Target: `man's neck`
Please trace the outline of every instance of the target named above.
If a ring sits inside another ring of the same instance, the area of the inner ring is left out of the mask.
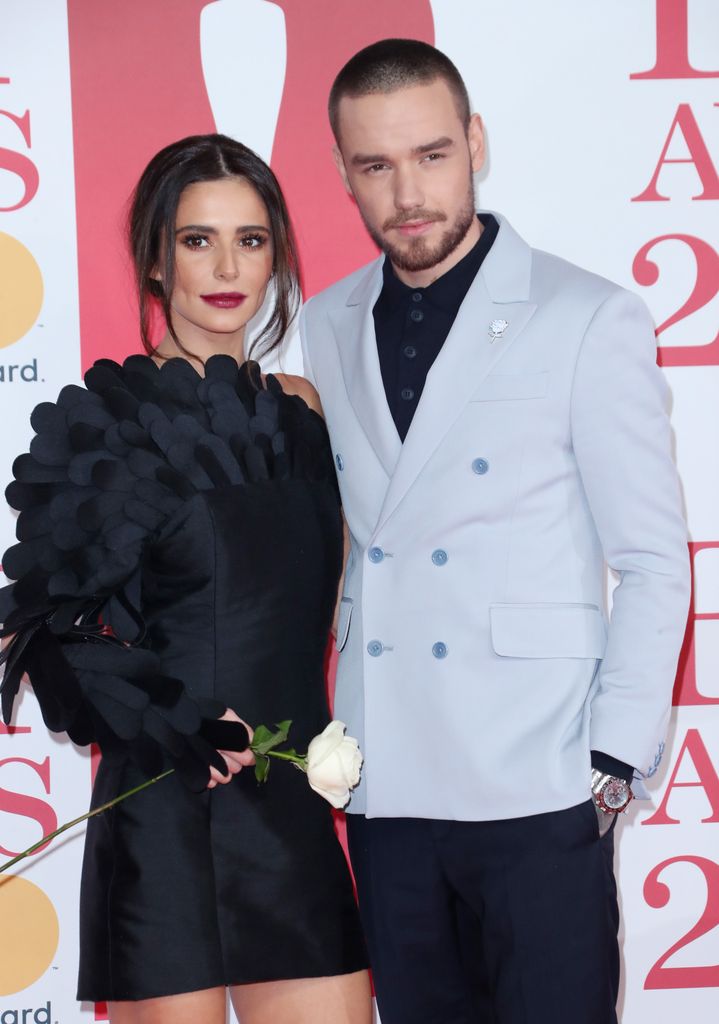
[[[393,262],[392,266],[395,274],[399,280],[409,287],[422,288],[429,286],[459,263],[471,250],[477,243],[484,229],[483,225],[477,216],[475,216],[469,229],[460,243],[443,261],[425,270],[414,272],[398,269]]]

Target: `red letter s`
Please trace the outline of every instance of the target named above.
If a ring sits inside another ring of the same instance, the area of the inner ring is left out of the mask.
[[[23,816],[33,819],[40,825],[43,837],[57,828],[57,817],[52,806],[45,801],[25,794],[20,794],[0,788],[0,811]],[[0,768],[7,764],[23,764],[32,768],[41,779],[46,793],[50,793],[50,760],[47,756],[42,763],[19,757],[12,757],[0,761]],[[19,851],[10,850],[0,845],[0,853],[9,857],[15,857]],[[39,852],[45,847],[41,847],[35,852]]]
[[[0,207],[0,212],[10,212],[21,208],[31,202],[37,192],[39,184],[39,175],[35,164],[26,156],[9,149],[0,147],[0,170],[6,170],[17,175],[22,179],[24,187],[24,193],[20,200],[15,205],[7,207]],[[31,147],[30,122],[30,111],[19,117],[8,111],[0,110],[0,115],[9,118],[20,130],[27,146]]]

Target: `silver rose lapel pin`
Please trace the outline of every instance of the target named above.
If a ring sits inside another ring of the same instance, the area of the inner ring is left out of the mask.
[[[488,332],[491,343],[501,339],[509,325],[509,322],[504,319],[494,319],[489,325]]]

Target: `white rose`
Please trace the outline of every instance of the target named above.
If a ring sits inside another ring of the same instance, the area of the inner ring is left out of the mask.
[[[312,789],[327,800],[334,808],[343,808],[348,802],[351,790],[359,781],[363,758],[356,739],[344,735],[346,727],[342,721],[334,720],[310,742],[307,753],[307,774],[309,783]]]

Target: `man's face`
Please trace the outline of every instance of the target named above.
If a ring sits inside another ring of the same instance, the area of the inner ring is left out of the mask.
[[[375,243],[387,254],[402,279],[417,286],[425,286],[464,257],[478,237],[479,229],[475,213],[472,172],[481,168],[484,158],[484,143],[481,119],[475,114],[466,133],[452,93],[442,78],[429,84],[414,86],[382,94],[372,94],[355,98],[343,97],[339,106],[339,140],[334,156],[348,192],[354,197],[367,228]]]

